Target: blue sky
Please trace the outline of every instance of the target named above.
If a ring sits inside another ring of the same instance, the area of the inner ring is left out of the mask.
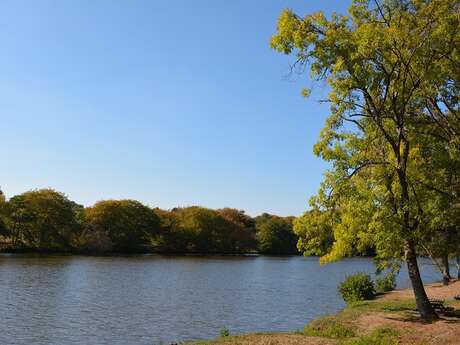
[[[325,85],[312,83],[306,76],[288,76],[290,59],[269,49],[268,40],[275,30],[276,20],[281,10],[288,7],[300,14],[321,10],[346,11],[347,1],[272,0],[266,1],[183,0],[81,1],[14,0],[0,2],[0,41],[3,49],[0,55],[1,186],[8,197],[35,188],[51,187],[66,193],[70,198],[85,205],[107,198],[134,198],[152,206],[171,208],[176,206],[199,205],[213,208],[232,207],[246,210],[251,215],[267,212],[283,215],[299,215],[306,209],[308,199],[318,189],[326,164],[312,154],[312,147],[328,113],[328,106],[317,102],[328,94]],[[314,91],[310,100],[300,97],[301,86],[313,86]]]

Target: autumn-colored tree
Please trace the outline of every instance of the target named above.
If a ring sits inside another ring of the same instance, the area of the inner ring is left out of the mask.
[[[256,228],[256,223],[254,219],[243,212],[245,211],[229,208],[218,209],[219,214],[227,221],[229,228],[229,235],[231,238],[231,242],[232,252],[237,253],[246,253],[256,249],[256,242],[255,238]]]
[[[84,235],[85,238],[101,241],[101,247],[107,249],[111,249],[116,252],[140,252],[147,251],[151,248],[154,237],[159,234],[160,228],[160,220],[153,210],[139,202],[134,200],[107,200],[98,202],[92,207],[86,209],[85,213],[86,227]],[[83,246],[91,246],[90,242]]]
[[[7,204],[6,199],[4,194],[0,189],[0,236],[7,236],[9,235],[9,231],[6,222]]]
[[[189,235],[186,230],[182,227],[180,218],[178,212],[179,209],[169,211],[156,208],[153,210],[158,216],[160,220],[160,231],[159,236],[156,237],[155,242],[155,247],[159,252],[168,253],[186,253],[189,241],[191,240]]]
[[[185,233],[187,240],[187,252],[204,253],[228,253],[232,252],[232,225],[221,215],[217,211],[206,208],[195,206],[189,207],[176,209],[175,211],[180,221],[180,225]]]
[[[13,244],[16,247],[45,250],[68,250],[72,249],[72,242],[80,231],[80,227],[77,221],[77,208],[75,203],[71,201],[63,194],[50,189],[42,189],[28,192],[15,196],[9,200],[7,206],[8,218],[8,222]]]
[[[293,231],[292,218],[284,218],[264,213],[256,218],[256,240],[257,238],[259,252],[264,254],[287,255],[298,254],[298,251],[296,247],[297,237]]]

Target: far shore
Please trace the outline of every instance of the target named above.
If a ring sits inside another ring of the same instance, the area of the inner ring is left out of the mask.
[[[163,256],[201,256],[209,257],[216,256],[239,257],[254,257],[258,256],[281,257],[301,257],[301,254],[270,254],[258,252],[234,253],[210,253],[188,252],[162,252],[150,251],[128,252],[102,252],[72,251],[73,250],[68,251],[44,249],[7,249],[1,250],[0,248],[0,254],[8,254],[13,255],[17,254],[44,255],[79,256],[91,256],[112,257],[131,256],[140,255]]]
[[[454,296],[460,295],[460,280],[454,280],[446,287],[440,282],[424,285],[430,299],[442,299],[449,310],[444,312],[439,312],[439,320],[427,323],[420,320],[415,309],[415,303],[412,289],[400,289],[377,296],[374,300],[359,302],[348,306],[339,313],[322,317],[307,324],[304,330],[300,330],[289,333],[256,333],[222,337],[212,340],[187,343],[190,345],[210,345],[214,344],[233,345],[353,345],[377,344],[420,345],[455,345],[460,343],[460,301],[455,299]]]

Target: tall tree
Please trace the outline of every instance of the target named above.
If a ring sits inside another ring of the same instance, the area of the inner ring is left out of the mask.
[[[75,203],[71,201],[63,194],[50,189],[41,189],[27,192],[13,197],[9,201],[7,205],[8,215],[8,221],[13,243],[13,246],[35,249],[56,250],[68,250],[72,248],[72,241],[78,235],[80,228],[77,218]]]
[[[354,0],[347,16],[333,14],[329,20],[320,12],[300,18],[289,10],[284,10],[278,21],[278,33],[271,38],[271,46],[279,52],[296,55],[295,66],[303,68],[308,65],[314,77],[327,80],[332,90],[327,100],[331,105],[331,113],[315,148],[316,153],[334,164],[320,191],[320,204],[338,210],[338,219],[334,228],[335,242],[325,260],[337,259],[348,252],[353,241],[361,242],[371,234],[382,242],[378,247],[381,255],[397,255],[403,250],[419,311],[424,320],[437,317],[424,290],[417,262],[417,246],[423,237],[421,223],[423,216],[422,200],[424,191],[413,183],[418,173],[416,166],[422,141],[419,136],[429,135],[430,125],[443,114],[429,117],[436,105],[426,100],[444,91],[444,98],[458,91],[458,86],[443,82],[448,70],[452,69],[452,60],[458,59],[458,49],[451,44],[459,41],[459,7],[457,1],[445,0],[392,0],[382,1]],[[389,247],[384,244],[391,238],[396,241]],[[361,227],[354,217],[358,217],[365,222]],[[444,85],[436,91],[438,83]]]
[[[199,253],[228,253],[232,252],[232,224],[225,219],[218,211],[196,206],[191,207],[180,208],[175,211],[180,221],[180,225],[187,236],[187,251]]]
[[[260,252],[265,254],[284,255],[288,254],[291,255],[299,253],[296,247],[296,244],[298,239],[293,230],[293,219],[290,217],[284,218],[264,213],[256,218],[256,237],[258,244],[258,248]]]
[[[6,236],[10,234],[9,233],[6,223],[6,219],[7,205],[6,199],[4,194],[1,189],[0,192],[0,235]]]
[[[232,252],[237,253],[246,253],[257,248],[256,247],[255,235],[256,229],[255,227],[256,223],[254,219],[243,212],[245,211],[229,208],[225,208],[217,210],[220,214],[228,223],[230,228],[229,234],[228,234],[231,238],[231,242]]]
[[[163,210],[155,207],[154,211],[160,219],[160,231],[159,236],[156,237],[155,246],[158,251],[166,253],[186,253],[189,239],[189,235],[181,225],[180,219],[176,209],[172,211]]]
[[[132,252],[147,251],[151,248],[153,237],[159,233],[160,229],[160,219],[153,210],[139,202],[134,200],[107,200],[98,202],[92,207],[86,209],[85,212],[87,229],[85,235],[91,235],[90,238],[95,238],[104,242],[103,248],[110,248],[114,251],[119,252]],[[106,244],[108,238],[110,243]]]

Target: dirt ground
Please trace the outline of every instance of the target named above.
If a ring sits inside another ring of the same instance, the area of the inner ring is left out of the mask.
[[[428,345],[443,344],[449,345],[460,344],[460,318],[446,315],[440,314],[440,320],[432,323],[424,323],[419,320],[415,311],[413,316],[402,316],[401,314],[383,313],[372,313],[363,315],[355,322],[359,327],[370,331],[377,328],[384,327],[389,327],[401,330],[401,344],[424,344]],[[440,283],[427,284],[425,287],[427,294],[430,299],[441,299],[447,301],[445,302],[459,310],[460,306],[460,301],[454,300],[454,296],[460,295],[460,281],[452,281],[448,286],[444,286]],[[410,289],[398,290],[388,293],[381,297],[381,300],[401,300],[414,299],[414,295],[411,288]]]
[[[458,311],[453,315],[440,314],[440,320],[429,323],[422,322],[419,318],[416,311],[403,313],[395,312],[394,313],[373,311],[360,314],[356,320],[351,320],[351,325],[362,335],[370,334],[373,330],[385,327],[398,330],[400,334],[399,344],[404,345],[460,345],[460,301],[455,301],[454,296],[460,295],[460,281],[453,281],[447,286],[443,286],[442,283],[426,284],[425,288],[430,299],[444,299],[447,305],[454,307]],[[314,337],[309,337],[299,334],[289,334],[277,333],[275,334],[251,334],[234,337],[225,338],[199,343],[201,345],[221,344],[230,345],[330,345],[339,344],[338,340]],[[377,298],[376,302],[382,301],[413,300],[414,296],[411,289],[404,289],[391,292]]]
[[[450,282],[448,286],[445,286],[441,283],[425,284],[425,289],[429,298],[434,299],[452,300],[455,295],[460,295],[460,280],[455,280]],[[412,289],[405,289],[401,290],[397,290],[387,293],[383,298],[388,300],[395,299],[405,299],[414,298],[414,295]]]
[[[377,313],[365,315],[356,320],[356,324],[370,332],[373,329],[384,327],[388,327],[402,331],[401,332],[400,344],[423,345],[445,345],[449,345],[460,344],[460,322],[458,319],[453,321],[444,319],[431,323],[423,323],[419,321],[414,321],[401,318],[399,314]]]

